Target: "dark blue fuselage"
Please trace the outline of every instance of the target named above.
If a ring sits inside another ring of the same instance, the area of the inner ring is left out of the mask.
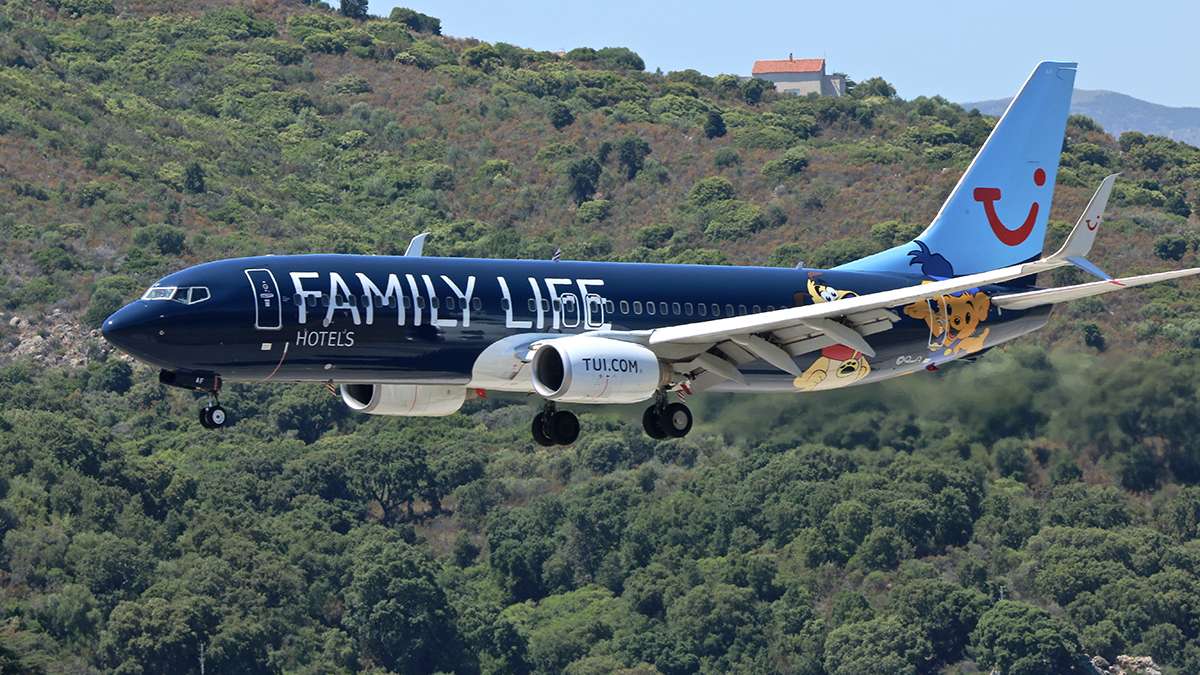
[[[472,376],[480,355],[493,343],[518,334],[568,334],[599,330],[636,331],[790,307],[919,284],[919,275],[752,267],[340,255],[301,255],[242,258],[205,263],[166,276],[147,295],[163,298],[136,300],[114,314],[103,326],[107,338],[137,358],[171,371],[217,374],[229,381],[313,381],[477,385]],[[877,354],[869,359],[831,347],[795,352],[798,365],[820,375],[823,384],[804,388],[773,366],[760,362],[745,363],[746,385],[725,384],[722,388],[757,390],[824,389],[896,376],[974,353],[1041,327],[1050,309],[1000,312],[983,297],[971,305],[967,294],[897,310],[864,332]],[[844,379],[835,383],[831,366],[842,370]],[[1000,289],[975,290],[976,298]]]

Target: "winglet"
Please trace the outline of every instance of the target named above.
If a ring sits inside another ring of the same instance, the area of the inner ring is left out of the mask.
[[[1049,258],[1068,260],[1072,258],[1085,258],[1091,249],[1103,217],[1104,211],[1116,180],[1119,174],[1113,174],[1108,176],[1103,180],[1061,248]]]
[[[407,257],[419,257],[423,255],[423,248],[426,240],[430,233],[428,232],[423,232],[413,237],[410,242],[404,254]]]

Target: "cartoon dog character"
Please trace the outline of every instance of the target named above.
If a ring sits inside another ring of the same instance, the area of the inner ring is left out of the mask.
[[[976,334],[981,323],[987,319],[991,299],[981,291],[941,296],[940,301],[927,302],[923,300],[905,306],[904,311],[907,316],[925,321],[934,337],[946,336],[941,345],[945,348],[944,354],[948,356],[961,352],[974,353],[984,348],[990,329],[986,328]]]
[[[851,291],[838,290],[826,285],[817,283],[814,278],[810,277],[807,283],[809,295],[814,303],[818,303],[831,302],[845,298],[858,296],[857,292]]]
[[[798,391],[813,391],[835,389],[859,382],[871,372],[870,364],[864,355],[849,347],[838,344],[821,349],[821,354],[801,375],[795,378],[793,384]]]

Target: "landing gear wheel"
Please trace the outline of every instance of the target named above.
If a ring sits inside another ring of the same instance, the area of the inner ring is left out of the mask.
[[[577,416],[569,411],[561,410],[554,413],[550,420],[550,435],[554,442],[560,445],[571,445],[577,440],[580,430],[580,425]]]
[[[653,405],[645,409],[642,420],[643,428],[646,434],[651,438],[660,440],[667,438],[667,434],[660,425],[659,414],[659,410],[657,406]]]
[[[200,422],[205,428],[212,429],[224,428],[228,420],[227,414],[223,407],[219,405],[211,405],[203,408],[200,412]]]
[[[549,447],[555,445],[555,441],[551,437],[549,431],[548,416],[545,412],[540,412],[534,416],[532,424],[532,433],[535,443],[544,447]]]
[[[689,408],[682,403],[676,402],[668,405],[657,416],[662,431],[670,437],[681,438],[689,433],[693,424],[693,417]]]

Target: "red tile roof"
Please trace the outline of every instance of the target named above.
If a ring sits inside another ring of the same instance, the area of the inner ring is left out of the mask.
[[[796,59],[762,60],[755,61],[752,71],[753,75],[777,73],[812,73],[824,71],[825,59],[817,59]]]

